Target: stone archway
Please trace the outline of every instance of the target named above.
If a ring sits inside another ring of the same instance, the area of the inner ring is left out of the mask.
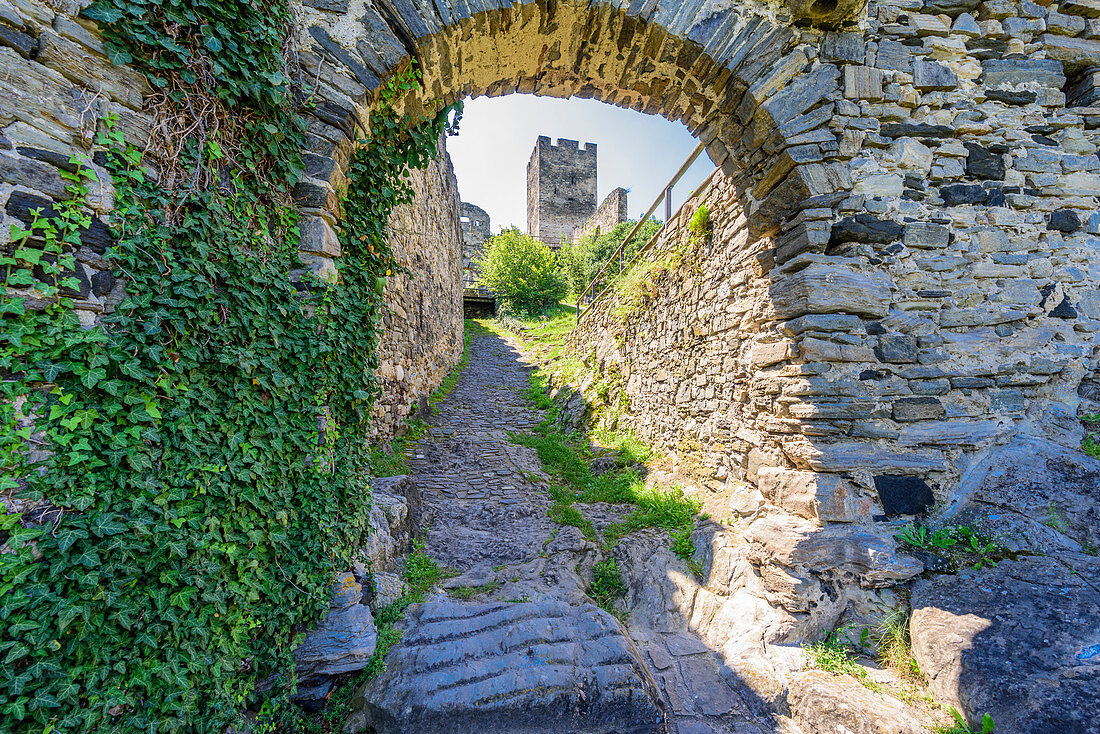
[[[323,231],[335,223],[331,209],[342,180],[342,168],[363,128],[366,110],[381,79],[414,57],[424,73],[423,98],[407,100],[413,111],[467,97],[516,93],[589,98],[682,122],[707,145],[708,156],[737,182],[756,236],[773,230],[801,209],[815,206],[850,185],[844,168],[825,164],[829,152],[816,149],[831,117],[818,109],[840,95],[840,70],[821,56],[822,32],[793,26],[789,15],[761,2],[691,8],[647,6],[634,12],[608,3],[538,2],[471,12],[407,5],[398,10],[384,3],[307,2],[300,12],[310,50],[302,55],[303,66],[319,75],[320,85],[306,180],[298,188],[303,211],[324,221],[302,245],[307,252],[325,255]],[[838,20],[854,8],[836,5],[825,20]]]

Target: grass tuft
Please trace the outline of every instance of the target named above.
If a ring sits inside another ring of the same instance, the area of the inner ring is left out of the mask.
[[[622,578],[620,570],[614,558],[609,558],[595,564],[593,571],[594,576],[592,585],[589,590],[589,594],[601,608],[610,613],[617,616],[614,606],[615,602],[626,594],[627,590]]]

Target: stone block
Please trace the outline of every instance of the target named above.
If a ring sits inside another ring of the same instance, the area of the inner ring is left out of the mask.
[[[1048,229],[1054,230],[1066,233],[1071,233],[1077,231],[1082,225],[1081,218],[1078,212],[1072,209],[1061,209],[1050,213],[1047,224]]]
[[[818,67],[809,73],[798,77],[783,89],[762,105],[761,109],[768,114],[776,125],[780,125],[809,110],[829,94],[837,88],[840,73],[836,66],[826,64]]]
[[[859,317],[847,314],[810,314],[789,321],[782,325],[783,332],[791,336],[796,336],[805,332],[847,332],[854,331],[862,327],[863,322]]]
[[[790,343],[786,341],[771,343],[757,343],[752,346],[749,353],[749,363],[756,367],[764,367],[781,362],[788,358],[790,351]]]
[[[914,87],[921,91],[952,90],[958,86],[958,77],[950,67],[937,62],[920,59],[913,62]]]
[[[900,446],[941,446],[946,448],[982,445],[994,439],[1003,432],[1001,424],[994,420],[978,420],[956,419],[908,424],[902,428],[897,439]]]
[[[774,504],[793,514],[809,519],[827,522],[853,522],[860,519],[857,500],[851,483],[839,475],[778,468],[761,468],[758,473],[757,484],[764,497]]]
[[[900,197],[903,192],[903,180],[901,176],[893,173],[877,173],[866,176],[853,187],[853,192],[870,197]]]
[[[912,71],[912,53],[909,48],[898,42],[884,39],[879,42],[875,65],[879,69],[902,71],[908,73]]]
[[[982,74],[979,82],[989,87],[1035,83],[1044,86],[1060,89],[1065,85],[1066,79],[1062,63],[1054,59],[988,59],[982,62]]]
[[[1059,10],[1068,14],[1080,16],[1087,18],[1100,18],[1100,0],[1063,0],[1059,5]]]
[[[927,174],[931,166],[933,157],[932,150],[919,141],[913,138],[904,137],[896,140],[891,147],[890,152],[891,157],[898,167],[908,171],[912,171],[923,174]]]
[[[947,206],[954,206],[968,204],[983,204],[987,202],[989,197],[989,192],[980,185],[974,184],[949,184],[940,188],[939,193]]]
[[[961,35],[968,38],[975,38],[981,35],[981,30],[974,18],[970,13],[964,12],[959,15],[952,24],[952,33],[956,35]]]
[[[874,350],[875,356],[881,361],[886,363],[903,364],[917,362],[917,338],[907,334],[887,334],[879,337],[878,345]]]
[[[857,345],[841,344],[811,337],[802,340],[799,344],[800,357],[807,362],[869,362],[874,361],[874,355],[870,349]]]
[[[374,653],[377,639],[373,616],[366,605],[354,604],[346,607],[333,607],[315,630],[310,631],[295,652],[296,667],[299,678],[303,680],[313,677],[334,675],[363,669]]]
[[[896,241],[902,236],[903,228],[899,223],[886,219],[881,219],[871,214],[862,213],[851,217],[846,217],[840,220],[833,225],[830,236],[829,244],[837,244],[847,242],[882,244],[888,244]]]
[[[896,451],[865,442],[840,442],[815,446],[807,444],[791,443],[783,446],[784,453],[801,468],[830,472],[845,472],[868,471],[875,473],[923,473],[931,471],[941,471],[947,466],[943,455],[937,451]]]
[[[881,128],[881,134],[885,137],[891,138],[910,137],[925,139],[939,139],[955,137],[955,132],[950,126],[913,122],[903,122],[883,124]]]
[[[1071,36],[1076,36],[1083,33],[1087,27],[1087,23],[1085,19],[1075,15],[1068,15],[1055,11],[1051,11],[1047,14],[1046,21],[1046,30],[1050,33],[1058,35]]]
[[[300,234],[298,246],[300,251],[305,252],[322,254],[331,257],[338,257],[341,253],[340,242],[334,229],[326,220],[320,217],[306,215],[300,219]]]
[[[768,289],[777,318],[789,319],[808,314],[847,313],[880,318],[887,315],[890,296],[890,285],[885,276],[879,274],[867,275],[851,271],[841,266],[822,263],[813,263],[804,269],[777,281]]]
[[[862,34],[851,32],[826,32],[822,47],[822,55],[825,60],[855,63],[863,63],[866,56],[866,43]]]
[[[910,398],[899,398],[894,401],[892,407],[894,420],[901,422],[942,419],[946,413],[944,406],[939,399],[932,397],[912,397]]]
[[[984,180],[1005,180],[1006,167],[1003,154],[992,151],[980,145],[967,142],[965,146],[968,152],[968,156],[966,160],[965,172],[969,177]]]
[[[844,82],[845,98],[852,99],[881,100],[883,96],[883,72],[877,69],[866,66],[846,65],[844,69]]]
[[[950,242],[950,229],[943,225],[926,222],[910,222],[905,225],[902,241],[908,247],[916,249],[944,249]]]
[[[910,27],[918,37],[935,36],[947,36],[950,31],[949,25],[936,15],[931,15],[920,13],[912,12],[908,14]]]
[[[1082,70],[1094,65],[1100,57],[1100,40],[1091,40],[1080,38],[1072,38],[1050,34],[1043,34],[1039,40],[1042,44],[1048,59],[1064,62],[1066,71]]]

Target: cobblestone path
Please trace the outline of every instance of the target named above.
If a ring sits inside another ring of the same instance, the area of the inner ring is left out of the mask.
[[[421,491],[427,535],[427,552],[444,564],[463,572],[488,561],[495,565],[524,562],[538,555],[555,527],[546,515],[550,502],[544,485],[531,481],[528,476],[542,476],[541,464],[532,451],[508,442],[508,433],[530,431],[543,418],[524,397],[530,371],[519,349],[498,336],[474,335],[471,340],[468,365],[453,389],[427,421],[430,427],[409,460],[410,472]]]
[[[386,670],[366,687],[350,730],[389,734],[431,732],[493,734],[551,732],[558,734],[761,734],[776,731],[768,716],[712,650],[686,629],[627,629],[587,596],[594,565],[605,553],[575,527],[555,525],[546,514],[551,504],[537,452],[509,442],[509,433],[531,431],[543,417],[524,397],[531,369],[517,345],[496,335],[476,334],[471,339],[468,364],[450,394],[438,406],[409,461],[411,477],[420,490],[426,550],[435,560],[459,573],[425,603],[411,609],[403,637],[387,658]],[[667,532],[650,530],[651,540],[667,547]]]

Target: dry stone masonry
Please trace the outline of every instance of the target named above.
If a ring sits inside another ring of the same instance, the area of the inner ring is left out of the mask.
[[[466,202],[461,202],[460,213],[460,224],[462,232],[462,254],[463,282],[466,287],[471,287],[475,285],[478,276],[475,259],[482,253],[484,243],[491,235],[491,224],[489,215],[481,208]]]
[[[598,236],[609,231],[617,225],[628,220],[628,191],[622,187],[618,187],[608,194],[592,216],[582,225],[574,229],[572,239],[573,243],[577,243],[585,237],[591,235]]]
[[[383,319],[383,331],[378,350],[379,367],[376,372],[381,391],[372,409],[372,427],[378,437],[388,437],[403,426],[406,419],[425,410],[427,398],[460,359],[463,350],[461,261],[464,240],[459,218],[459,201],[457,184],[450,158],[445,149],[445,138],[441,138],[438,157],[424,169],[411,172],[409,178],[415,197],[413,202],[397,208],[391,215],[388,228],[390,245],[397,260],[408,269],[408,274],[397,274],[387,279],[384,296],[390,312]]]

